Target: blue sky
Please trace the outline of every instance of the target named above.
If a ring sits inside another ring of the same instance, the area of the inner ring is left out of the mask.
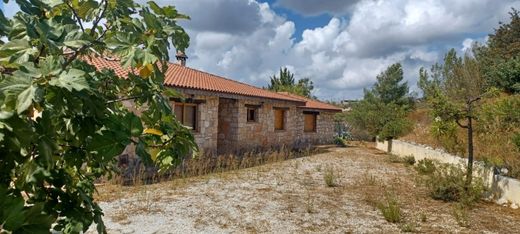
[[[405,77],[413,92],[418,90],[416,86],[419,67],[428,67],[435,62],[440,61],[447,50],[454,48],[463,54],[475,41],[485,42],[486,36],[496,28],[499,21],[508,22],[508,13],[512,7],[520,9],[520,0],[300,0],[155,0],[160,5],[173,4],[182,12],[191,16],[191,20],[180,23],[190,35],[190,46],[186,52],[189,57],[187,65],[202,70],[261,87],[266,86],[270,77],[282,67],[286,67],[296,74],[296,78],[310,78],[314,83],[315,89],[314,94],[321,99],[334,100],[362,98],[363,89],[372,86],[378,74],[391,64],[399,62],[403,64]],[[8,16],[13,14],[16,10],[11,0],[3,9]]]

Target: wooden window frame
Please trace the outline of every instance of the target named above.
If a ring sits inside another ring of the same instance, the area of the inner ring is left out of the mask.
[[[304,127],[303,129],[304,133],[316,133],[317,131],[317,121],[318,113],[314,112],[303,112],[304,120]],[[313,116],[313,126],[312,130],[307,130],[306,128],[306,124],[305,120],[306,116]]]
[[[175,113],[175,108],[178,106],[182,106],[182,116],[179,120],[179,116],[176,116],[177,120],[186,127],[190,127],[184,123],[187,121],[186,108],[189,107],[194,107],[193,126],[191,130],[194,132],[198,132],[199,128],[198,123],[199,118],[198,113],[198,104],[190,103],[174,102],[174,110],[173,110]]]
[[[286,115],[288,108],[273,108],[273,114],[274,120],[273,118],[274,124],[274,130],[277,131],[285,131],[287,127],[286,124],[286,120],[287,116]],[[281,111],[283,113],[282,116],[282,127],[281,129],[277,129],[276,126],[276,117],[277,119],[276,111]]]
[[[252,107],[246,107],[246,119],[247,123],[257,123],[258,121],[258,108]],[[251,120],[250,117],[250,111],[253,111],[254,115],[253,113],[253,117]]]

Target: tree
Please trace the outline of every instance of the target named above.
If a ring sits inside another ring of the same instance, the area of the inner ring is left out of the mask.
[[[115,157],[120,154],[128,144],[135,144],[138,156],[147,164],[154,164],[164,171],[197,148],[191,132],[174,119],[167,97],[175,94],[164,89],[163,82],[169,47],[183,50],[188,46],[189,38],[185,32],[176,22],[180,19],[189,19],[171,6],[161,7],[152,2],[142,6],[130,0],[119,1],[101,0],[60,1],[16,0],[21,9],[11,20],[0,14],[0,98],[0,229],[16,233],[48,233],[51,228],[66,233],[77,233],[86,231],[92,223],[96,223],[98,232],[105,232],[102,218],[103,212],[93,198],[95,179],[113,174]],[[130,71],[126,78],[117,77],[113,70],[97,70],[88,63],[89,56],[116,56],[120,59],[122,66]],[[131,112],[121,102],[132,100],[140,115]],[[158,155],[150,155],[147,149],[154,149]]]
[[[307,97],[312,98],[313,82],[309,78],[305,78],[301,79],[296,83],[294,76],[294,74],[290,72],[287,68],[280,68],[279,77],[273,75],[270,79],[270,83],[267,88],[267,89],[278,92],[287,92]]]
[[[390,66],[383,72],[376,77],[377,81],[372,90],[375,96],[379,98],[383,103],[387,104],[394,103],[401,106],[411,106],[412,102],[408,95],[409,90],[407,82],[401,83],[403,79],[403,73],[402,66],[399,62]]]
[[[485,80],[482,74],[479,62],[468,54],[461,58],[457,56],[454,49],[446,54],[443,65],[436,64],[432,68],[432,73],[437,75],[430,75],[422,68],[420,74],[419,87],[422,88],[428,103],[431,105],[433,118],[439,123],[435,126],[447,128],[450,125],[455,124],[467,130],[467,150],[468,158],[466,184],[466,189],[471,185],[473,169],[473,135],[474,123],[476,116],[476,104],[486,95],[491,92],[485,90]]]
[[[377,77],[377,82],[371,90],[364,90],[364,99],[357,103],[353,104],[351,111],[347,115],[347,119],[350,124],[356,128],[365,130],[374,137],[378,136],[380,140],[388,140],[388,152],[391,152],[392,146],[392,140],[407,133],[411,130],[411,124],[406,117],[410,110],[410,106],[408,94],[408,86],[406,82],[402,83],[403,75],[401,65],[398,63],[392,65],[379,75]]]
[[[520,18],[519,11],[513,8],[510,14],[511,23],[504,23],[500,22],[499,28],[495,30],[494,34],[490,34],[487,45],[478,47],[475,50],[476,59],[481,63],[484,77],[486,81],[486,88],[495,87],[510,93],[520,93]]]

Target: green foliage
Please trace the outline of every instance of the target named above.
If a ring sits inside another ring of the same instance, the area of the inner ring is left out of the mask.
[[[336,145],[341,147],[345,147],[348,145],[345,143],[345,139],[341,138],[343,137],[336,136],[334,139],[334,144],[336,144]]]
[[[465,186],[466,180],[465,181],[466,174],[465,170],[455,165],[446,164],[435,165],[435,172],[427,174],[423,182],[423,183],[428,189],[431,197],[435,199],[451,202],[460,202],[460,203],[468,206],[476,202],[481,199],[483,194],[486,190],[482,178],[477,176],[473,178],[472,183],[466,190]]]
[[[291,93],[310,98],[314,98],[312,95],[312,90],[314,89],[313,82],[309,78],[305,78],[301,79],[296,82],[293,74],[286,68],[280,68],[279,77],[273,75],[270,79],[270,83],[267,88],[267,89],[278,92],[287,92]]]
[[[487,87],[495,87],[511,93],[520,93],[520,17],[519,13],[515,8],[510,13],[510,23],[501,23],[494,33],[489,35],[489,39],[487,45],[477,48],[475,53],[479,61],[483,67],[483,71],[486,81]]]
[[[378,208],[381,212],[386,221],[393,223],[397,223],[401,221],[402,216],[400,207],[399,202],[396,196],[396,195],[387,192],[384,197],[384,200],[377,205]]]
[[[66,233],[78,233],[86,231],[92,223],[96,223],[98,232],[105,232],[101,209],[93,199],[94,181],[103,176],[110,176],[114,170],[115,157],[123,152],[124,148],[132,142],[136,147],[137,155],[146,163],[155,165],[165,171],[197,148],[191,132],[174,119],[169,103],[163,83],[165,62],[169,60],[168,49],[172,46],[182,51],[188,46],[189,38],[182,28],[177,25],[177,20],[187,18],[176,11],[174,7],[160,7],[151,1],[146,5],[137,4],[130,0],[118,1],[102,0],[61,1],[17,0],[21,10],[11,19],[7,19],[0,13],[0,71],[0,196],[0,226],[7,231],[15,233],[47,233],[52,229]],[[121,59],[122,65],[141,74],[129,73],[127,79],[118,78],[113,70],[97,70],[87,63],[88,57],[95,55],[114,55]],[[138,115],[132,112],[123,104],[123,100],[132,100]],[[150,147],[159,148],[158,155],[149,155],[146,150]]]
[[[402,82],[403,78],[403,73],[402,66],[399,62],[390,66],[383,72],[376,77],[377,81],[372,90],[373,94],[381,100],[385,104],[395,103],[400,106],[411,106],[413,103],[411,99],[408,95],[409,89],[407,82]]]
[[[434,161],[430,159],[422,159],[418,161],[416,166],[415,167],[416,170],[419,174],[426,175],[432,174],[436,169],[436,167]]]
[[[416,161],[414,156],[412,155],[408,155],[410,156],[405,156],[403,159],[404,163],[408,165],[414,165]]]
[[[412,127],[411,123],[406,117],[410,110],[410,104],[404,100],[409,100],[407,93],[408,87],[406,83],[400,84],[402,77],[402,72],[400,64],[394,64],[378,76],[378,81],[372,90],[365,90],[364,98],[360,102],[354,103],[351,110],[346,117],[349,124],[358,129],[365,130],[374,137],[378,136],[383,140],[393,139],[403,135],[410,131]]]

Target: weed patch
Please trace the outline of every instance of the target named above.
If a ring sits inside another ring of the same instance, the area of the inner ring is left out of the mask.
[[[381,212],[386,221],[393,223],[397,223],[401,221],[401,211],[400,207],[399,202],[396,195],[391,193],[386,193],[385,196],[384,200],[378,204],[378,208]]]
[[[333,187],[337,186],[337,173],[333,167],[329,165],[325,168],[324,173],[324,175],[323,175],[325,183],[328,187]]]

